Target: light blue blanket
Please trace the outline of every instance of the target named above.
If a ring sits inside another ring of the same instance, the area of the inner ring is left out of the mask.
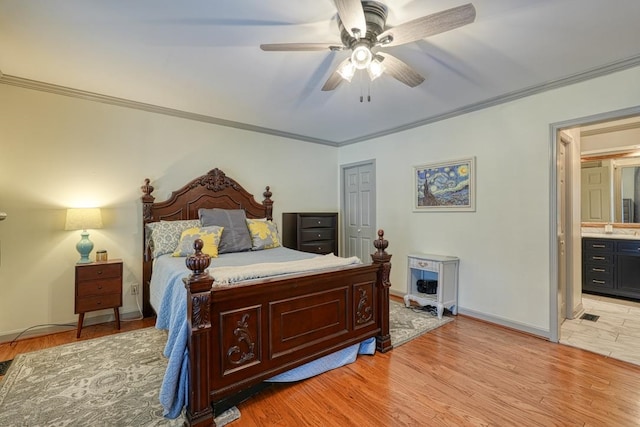
[[[184,263],[185,259],[163,255],[154,261],[154,271],[151,283],[151,303],[157,314],[156,328],[168,330],[168,337],[163,355],[169,359],[159,396],[163,409],[163,415],[168,418],[177,418],[188,401],[188,373],[189,361],[187,344],[188,338],[188,329],[186,311],[186,290],[181,279],[190,273]],[[373,354],[375,350],[375,339],[371,338],[363,343],[352,346],[283,373],[267,380],[273,382],[289,382],[302,380],[353,362],[359,354]],[[210,269],[219,266],[231,266],[246,265],[259,262],[278,262],[311,258],[316,255],[296,251],[281,247],[257,252],[250,252],[225,254],[213,259]]]

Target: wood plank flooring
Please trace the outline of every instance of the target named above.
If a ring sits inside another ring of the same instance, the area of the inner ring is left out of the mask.
[[[387,353],[360,357],[355,363],[296,384],[277,385],[239,405],[241,420],[238,426],[505,426],[640,426],[640,367],[582,350],[554,343],[458,315],[454,321]]]
[[[640,367],[576,348],[557,344],[463,316],[457,316],[454,321],[395,349],[388,353],[361,357],[353,364],[295,384],[277,384],[239,405],[241,418],[229,427],[260,426],[634,426],[640,425]],[[18,353],[75,341],[75,331],[26,340],[13,347],[4,344],[0,345],[0,360],[12,359]],[[112,323],[83,328],[82,340],[115,333]],[[153,325],[153,318],[142,321],[123,323],[123,331]]]

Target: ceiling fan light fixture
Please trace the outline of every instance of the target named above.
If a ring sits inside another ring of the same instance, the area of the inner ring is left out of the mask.
[[[363,44],[361,44],[356,46],[353,50],[351,57],[351,61],[356,69],[366,69],[369,65],[373,59],[373,55],[369,47]]]
[[[379,77],[384,73],[385,69],[385,68],[381,60],[378,59],[378,57],[375,57],[368,67],[367,70],[370,80],[373,81]]]
[[[351,82],[356,70],[356,68],[351,60],[348,60],[344,65],[340,67],[337,71],[343,79],[349,82]]]

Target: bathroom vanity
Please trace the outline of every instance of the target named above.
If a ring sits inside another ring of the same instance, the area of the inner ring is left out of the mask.
[[[582,275],[583,291],[607,295],[636,299],[640,300],[640,236],[633,236],[611,235],[611,237],[600,236],[596,237],[586,237],[582,237],[582,260],[583,270]]]

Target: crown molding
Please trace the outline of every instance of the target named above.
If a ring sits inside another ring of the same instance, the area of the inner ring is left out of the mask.
[[[337,145],[341,146],[356,143],[392,134],[422,126],[469,113],[516,100],[562,87],[632,68],[640,65],[640,54],[633,57],[611,63],[556,80],[529,87],[524,89],[511,92],[476,103],[472,104],[438,115],[430,117],[398,127],[352,139],[343,141]]]
[[[640,54],[633,57],[614,62],[563,78],[507,93],[502,95],[400,126],[350,139],[341,141],[334,141],[306,136],[219,118],[140,102],[38,81],[0,73],[0,83],[35,90],[139,110],[176,117],[254,132],[336,147],[340,147],[373,139],[397,133],[469,113],[524,98],[533,95],[632,68],[640,65]]]
[[[336,142],[277,130],[219,118],[211,116],[179,110],[131,100],[63,86],[0,73],[0,83],[8,85],[91,101],[149,112],[196,121],[253,132],[326,145],[337,147]]]

